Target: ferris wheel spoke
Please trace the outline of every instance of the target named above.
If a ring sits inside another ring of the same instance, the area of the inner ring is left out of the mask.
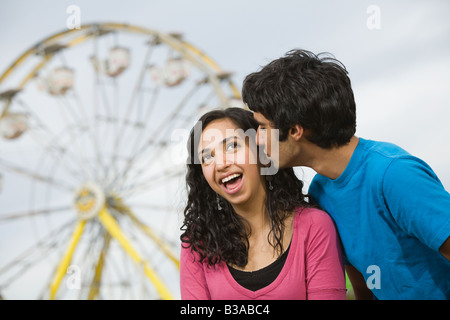
[[[60,161],[62,156],[66,154],[67,158],[78,168],[75,170],[69,167],[68,161],[61,163],[67,172],[71,174],[72,177],[79,177],[87,174],[86,167],[83,175],[79,170],[80,166],[80,162],[76,162],[75,159],[83,160],[80,156],[72,152],[64,145],[59,142],[63,137],[51,131],[46,124],[42,121],[40,117],[33,113],[31,108],[22,100],[18,100],[19,103],[26,111],[37,125],[34,129],[34,133],[31,137],[38,147],[42,148],[45,152],[43,152],[43,156],[53,156],[54,161]],[[71,136],[72,140],[74,139],[73,133]]]
[[[77,156],[73,153],[64,145],[57,141],[51,143],[47,143],[39,139],[38,135],[33,135],[33,139],[42,149],[44,151],[40,160],[40,164],[48,157],[52,160],[54,164],[52,172],[55,172],[56,166],[61,166],[66,173],[68,173],[71,178],[78,182],[84,181],[86,174],[84,170],[79,166],[79,162],[76,161]],[[63,137],[56,137],[58,140]]]
[[[105,168],[105,167],[101,153],[101,148],[99,142],[100,138],[98,136],[95,131],[95,124],[91,121],[89,121],[85,107],[78,92],[74,89],[73,94],[74,98],[77,103],[82,114],[83,122],[87,127],[88,134],[90,138],[90,141],[92,146],[96,161],[96,168]]]
[[[92,95],[93,101],[93,110],[95,123],[99,123],[101,121],[111,121],[112,111],[104,85],[104,84],[101,80],[101,68],[100,66],[101,60],[99,56],[99,41],[103,34],[103,31],[99,28],[98,28],[92,32],[96,35],[93,39],[93,53],[90,58],[94,65],[94,81],[93,86],[94,90]],[[104,132],[99,132],[102,128],[98,125],[94,125],[92,133],[94,144],[99,146],[98,150],[101,150],[100,144],[100,137],[104,136]],[[99,168],[102,172],[104,179],[108,176],[108,169],[103,160],[100,153],[98,153],[98,160],[103,165]],[[101,107],[103,107],[103,111]]]
[[[119,189],[120,195],[125,198],[133,196],[137,194],[142,194],[142,193],[150,190],[154,187],[160,187],[165,184],[167,185],[173,182],[172,178],[182,177],[186,173],[184,168],[179,168],[175,169],[171,168],[167,168],[156,173],[151,174],[144,179],[131,183],[125,186],[121,189]]]
[[[70,283],[68,278],[65,286],[59,285],[57,289],[57,296],[66,295],[76,286],[77,290],[71,293],[79,292],[78,299],[82,299],[85,285],[84,280],[91,270],[93,264],[92,261],[94,260],[97,253],[96,248],[100,244],[99,241],[95,241],[99,235],[99,224],[91,223],[90,224],[86,223],[83,232],[83,237],[85,240],[83,243],[79,240],[75,248],[69,263],[64,274],[75,273],[82,270],[83,277],[77,277],[76,283]],[[41,299],[48,299],[51,295],[52,286],[54,284],[57,273],[61,267],[61,261],[57,261],[54,265],[53,273],[50,273],[46,283],[40,295]],[[67,232],[67,237],[59,242],[57,255],[59,259],[67,256],[67,248],[63,248],[61,245],[69,243],[69,250],[70,248],[70,241],[73,241],[76,230],[76,227],[74,232],[74,225],[80,222],[79,220],[73,222],[70,227],[71,231]],[[77,258],[73,256],[77,253]]]
[[[67,127],[72,127],[81,126],[81,128],[86,129],[89,122],[86,116],[85,115],[82,119],[82,116],[77,114],[77,110],[81,109],[79,104],[77,107],[75,107],[71,104],[68,98],[69,93],[65,95],[57,98],[60,102],[60,104],[64,109],[68,111],[65,118],[70,118],[74,121],[72,122],[70,120],[70,125]],[[74,97],[76,95],[75,90],[73,93]],[[79,100],[75,100],[77,104]]]
[[[78,298],[83,299],[87,298],[91,300],[93,298],[89,298],[89,292],[95,288],[98,290],[100,285],[100,279],[96,273],[100,271],[100,277],[103,270],[103,265],[99,265],[99,261],[103,259],[107,251],[105,248],[105,243],[109,237],[107,233],[104,232],[104,228],[96,220],[95,222],[86,224],[84,232],[84,240],[83,245],[78,245],[77,252],[79,258],[71,262],[72,266],[75,262],[78,268],[83,271],[84,275],[83,279],[83,283],[79,283]],[[63,292],[59,293],[63,295]]]
[[[137,152],[138,154],[139,147],[142,142],[142,136],[151,136],[151,133],[148,133],[148,130],[152,127],[149,125],[145,125],[150,123],[151,116],[152,112],[156,105],[158,99],[159,93],[161,89],[160,86],[156,86],[151,89],[151,97],[149,100],[149,102],[144,114],[140,117],[138,117],[139,121],[135,124],[143,127],[141,134],[135,134],[130,143],[132,146],[130,149],[133,157]],[[121,173],[116,171],[116,175]]]
[[[200,88],[201,88],[202,84],[196,83],[187,93],[181,100],[180,102],[165,119],[160,120],[160,124],[156,129],[155,127],[154,131],[149,135],[153,138],[148,141],[153,141],[157,139],[153,137],[159,137],[157,136],[161,134],[161,132],[168,132],[163,130],[167,125],[168,123],[172,123],[171,120],[175,118],[176,118],[177,114],[180,113],[183,108],[187,105],[189,101]],[[148,145],[145,145],[143,149],[139,150],[139,152],[145,152]],[[137,156],[136,154],[133,156]]]
[[[153,138],[150,140],[148,140],[147,145],[144,145],[143,148],[138,151],[135,155],[145,154],[146,149],[152,146],[158,149],[153,155],[155,161],[155,157],[163,156],[165,154],[159,151],[172,143],[172,135],[175,124],[173,121],[168,121],[171,119],[180,118],[179,114],[184,104],[180,104],[165,120],[161,122],[161,127],[156,130],[151,134],[148,134]],[[196,116],[197,116],[195,112],[191,112],[187,117],[186,115],[179,124],[180,128],[186,128],[188,124],[190,124]],[[213,98],[215,93],[214,90],[210,90],[207,96],[199,103],[199,107],[196,108],[197,110],[207,105],[209,101]],[[157,140],[155,136],[157,132],[162,133],[163,139],[157,143],[153,143]],[[202,85],[206,83],[202,82],[197,82],[196,87],[195,85],[194,90],[198,89]],[[134,179],[142,174],[142,171],[138,171],[131,179]],[[148,170],[154,164],[158,162],[152,161],[146,168]],[[189,92],[187,96],[195,94],[193,92]],[[165,128],[162,124],[166,124]]]
[[[157,140],[159,135],[161,135],[161,132],[168,132],[163,128],[167,127],[167,123],[172,123],[171,120],[176,117],[176,114],[179,113],[189,100],[199,88],[201,86],[198,84],[193,87],[175,108],[165,119],[161,121],[159,126],[148,136],[152,137],[139,149],[128,159],[125,167],[122,172],[123,173],[118,174],[116,180],[112,182],[116,184],[121,184],[130,179],[128,176],[132,168],[132,167],[139,158],[146,154],[147,149]]]
[[[134,180],[137,178],[142,176],[144,170],[148,170],[152,168],[152,166],[157,164],[159,157],[167,157],[167,154],[161,151],[165,148],[173,143],[172,139],[177,137],[172,137],[173,130],[175,125],[172,121],[172,123],[167,124],[165,133],[160,141],[156,143],[152,143],[152,145],[155,150],[153,153],[152,159],[153,161],[140,168],[138,167],[134,168],[135,174],[128,179],[130,180]],[[195,113],[190,115],[183,118],[180,124],[180,128],[186,128],[187,124],[191,122],[195,116]],[[173,154],[170,154],[169,157],[173,157]],[[143,151],[142,154],[146,154]],[[175,160],[174,158],[170,160]],[[176,159],[177,161],[180,159]]]
[[[86,157],[86,153],[82,149],[79,144],[79,140],[77,140],[78,137],[76,136],[74,131],[69,131],[69,138],[73,143],[70,147],[74,148],[75,154],[77,154],[80,161],[79,164],[83,168],[85,177],[88,177],[88,179],[93,179],[96,172],[93,168],[90,168],[90,164],[88,159]],[[66,123],[67,128],[73,127],[69,120],[69,117],[63,103],[61,103],[61,98],[56,100],[61,104],[61,108],[58,108],[63,118]]]
[[[142,137],[150,135],[147,131],[152,127],[149,125],[143,125],[150,123],[150,119],[152,112],[155,107],[158,97],[160,90],[160,86],[155,86],[152,90],[151,98],[145,111],[142,117],[139,117],[140,121],[139,124],[142,124],[143,128],[141,133],[135,135],[133,140],[132,147],[129,149],[132,150],[132,156],[136,154],[139,147],[142,142]],[[116,176],[120,174],[119,170],[116,170],[115,175]]]
[[[89,291],[87,297],[88,300],[93,300],[97,298],[99,294],[102,277],[104,271],[105,263],[106,256],[109,250],[111,240],[111,236],[107,233],[103,233],[103,245],[95,265],[94,268],[95,271],[89,286]]]
[[[183,168],[175,171],[172,169],[167,169],[156,174],[150,176],[144,181],[127,186],[126,188],[119,191],[121,196],[124,198],[128,198],[133,196],[138,193],[142,193],[147,191],[154,187],[160,187],[162,183],[168,183],[171,178],[182,177],[185,173],[185,169]]]
[[[156,232],[149,226],[143,223],[132,211],[129,206],[125,205],[121,198],[115,198],[113,203],[112,208],[120,214],[128,216],[135,225],[149,237],[154,241],[154,242],[162,251],[177,267],[179,270],[179,260],[168,245],[166,241],[162,237],[158,236]]]
[[[118,131],[116,136],[114,145],[117,147],[116,151],[119,147],[120,140],[124,135],[123,131],[126,127],[126,123],[131,122],[130,118],[133,110],[136,104],[136,98],[140,95],[144,78],[145,73],[147,70],[147,65],[151,57],[153,50],[153,45],[149,44],[147,51],[142,62],[139,75],[136,84],[135,84],[131,95],[129,99],[123,120],[120,124],[120,127]]]
[[[56,180],[56,179],[43,176],[35,172],[30,171],[30,170],[13,165],[1,159],[0,160],[0,167],[2,167],[8,170],[19,174],[24,175],[34,180],[37,180],[54,186],[68,191],[73,192],[73,187],[65,184],[64,182]]]
[[[0,216],[0,223],[7,222],[14,220],[32,217],[33,216],[45,215],[57,213],[71,210],[73,208],[70,206],[63,206],[59,207],[51,208],[39,209],[33,210],[20,212],[10,213],[2,213]]]
[[[139,167],[135,165],[130,167],[134,172],[129,172],[129,176],[127,181],[135,181],[144,175],[144,171],[149,171],[153,166],[157,164],[159,157],[167,157],[167,152],[162,152],[162,150],[173,143],[172,136],[169,132],[173,132],[173,124],[171,127],[170,124],[166,127],[166,134],[164,135],[164,139],[156,143],[152,143],[147,147],[153,146],[154,151],[152,155],[152,161],[144,166]],[[196,115],[192,114],[189,116],[185,117],[179,127],[185,128],[187,124],[191,122]],[[175,156],[169,152],[169,157],[171,161],[175,160],[178,161],[181,159],[171,159]],[[146,154],[143,151],[142,154]]]
[[[146,203],[140,203],[136,202],[131,205],[130,206],[130,207],[137,208],[141,208],[154,211],[169,211],[176,212],[179,208],[176,207],[172,205],[162,205]]]
[[[121,122],[119,123],[119,127],[116,132],[113,145],[113,155],[109,167],[114,168],[117,175],[118,171],[116,161],[117,163],[117,156],[119,153],[121,141],[124,136],[129,123],[132,123],[131,118],[132,112],[135,107],[137,97],[142,95],[142,85],[144,78],[145,73],[147,69],[147,65],[152,55],[153,49],[153,45],[149,44],[143,60],[139,75],[128,102],[126,110]],[[137,121],[141,120],[137,116]]]
[[[110,97],[106,91],[106,87],[105,86],[106,81],[104,78],[102,82],[100,79],[100,75],[99,74],[96,78],[97,80],[97,84],[96,84],[100,94],[99,95],[100,98],[102,98],[98,100],[104,103],[100,103],[98,104],[104,106],[104,110],[107,118],[114,118],[114,111],[113,113],[114,108],[112,106],[113,103],[110,101]],[[97,73],[98,75],[98,71],[96,71]]]
[[[106,113],[104,121],[107,123],[111,123],[113,125],[105,126],[102,136],[112,137],[108,140],[112,140],[117,133],[119,129],[117,124],[119,117],[116,110],[116,106],[118,103],[118,99],[119,92],[117,87],[116,89],[117,82],[115,78],[113,80],[114,91],[112,100],[114,101],[110,104],[104,83],[99,83],[97,88],[100,88],[102,99],[100,100],[104,101],[105,109]],[[113,151],[109,159],[105,159],[105,164],[102,166],[103,170],[103,180],[107,181],[108,177],[115,171],[116,163],[116,153]],[[113,103],[113,106],[109,105]],[[112,148],[115,149],[115,146]]]
[[[101,222],[110,235],[118,241],[124,250],[137,265],[143,265],[144,271],[147,276],[155,286],[161,298],[166,300],[167,299],[171,300],[173,297],[167,288],[164,283],[154,271],[150,264],[146,261],[141,258],[139,254],[124,235],[116,220],[111,216],[106,207],[101,210],[99,214],[99,218]]]
[[[70,263],[72,256],[77,245],[80,239],[84,229],[86,222],[85,220],[80,220],[77,224],[71,238],[68,248],[61,261],[57,268],[56,272],[50,285],[50,299],[52,300],[55,298],[57,291]]]
[[[172,250],[167,244],[164,239],[160,237],[147,225],[142,222],[130,211],[127,212],[133,222],[148,236],[151,238],[164,253],[176,266],[179,270],[180,264],[179,260],[176,256],[172,251]]]
[[[5,289],[25,274],[28,270],[33,268],[36,264],[42,260],[42,255],[47,255],[50,250],[55,250],[59,242],[64,240],[61,235],[64,232],[72,225],[73,221],[71,220],[63,224],[57,229],[53,230],[36,242],[31,246],[18,255],[8,263],[1,268],[0,269],[0,277],[9,272],[11,272],[10,276],[6,280],[2,280],[0,286]]]
[[[145,111],[147,113],[143,114],[142,120],[143,119],[144,119],[144,123],[148,123],[153,112],[153,111],[155,108],[158,97],[161,90],[161,88],[160,86],[156,86],[152,89],[152,98],[151,98]]]
[[[82,171],[77,171],[81,169],[76,159],[80,159],[78,154],[73,153],[67,146],[68,144],[64,144],[60,142],[62,140],[63,136],[52,131],[45,122],[33,110],[26,102],[19,98],[16,102],[32,120],[36,125],[32,127],[33,132],[30,136],[39,148],[43,150],[43,154],[53,156],[55,160],[60,158],[61,156],[66,155],[67,161],[63,162],[63,167],[74,177],[83,177]],[[69,162],[75,165],[75,170],[69,167]]]

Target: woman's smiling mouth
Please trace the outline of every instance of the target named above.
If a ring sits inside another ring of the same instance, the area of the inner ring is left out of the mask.
[[[241,188],[243,184],[243,175],[240,173],[234,173],[230,175],[229,175],[224,178],[223,177],[220,181],[220,185],[221,185],[223,190],[228,194],[233,194],[239,191]]]

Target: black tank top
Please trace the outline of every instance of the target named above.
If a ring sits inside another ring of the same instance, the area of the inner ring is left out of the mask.
[[[284,265],[287,258],[290,247],[290,244],[286,251],[275,261],[269,265],[261,269],[254,271],[242,271],[234,268],[228,265],[229,270],[235,281],[245,288],[252,291],[256,291],[267,286],[275,280],[281,271]]]

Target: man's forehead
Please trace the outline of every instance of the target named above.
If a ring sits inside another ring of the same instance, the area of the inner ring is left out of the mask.
[[[271,121],[270,121],[266,118],[260,113],[258,112],[254,112],[253,117],[254,115],[254,118],[257,122],[261,124],[265,124],[267,125],[271,124]]]

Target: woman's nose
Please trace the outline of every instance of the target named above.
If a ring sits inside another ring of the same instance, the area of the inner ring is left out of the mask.
[[[215,158],[216,169],[217,171],[221,171],[225,169],[234,163],[234,159],[233,154],[228,154],[224,152],[217,152]]]

